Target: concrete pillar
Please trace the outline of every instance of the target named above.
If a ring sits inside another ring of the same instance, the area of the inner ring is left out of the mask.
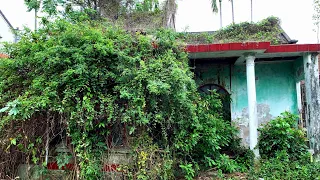
[[[298,110],[300,118],[299,122],[301,125],[302,127],[303,125],[303,121],[302,116],[303,108],[302,101],[301,82],[297,82],[296,84],[296,88],[297,102]]]
[[[302,110],[301,92],[301,82],[297,82],[296,85],[297,96],[297,100],[298,110],[300,114]]]
[[[246,61],[246,65],[247,85],[248,101],[249,121],[249,126],[250,148],[254,153],[257,158],[259,156],[259,152],[257,149],[253,149],[256,147],[258,140],[258,132],[257,130],[258,126],[257,109],[256,94],[255,75],[255,64],[254,59],[255,61],[255,56],[251,55],[249,55],[245,57]]]
[[[306,99],[307,104],[306,113],[306,123],[308,132],[308,137],[310,144],[311,149],[313,150],[315,155],[319,157],[320,153],[320,90],[319,79],[318,58],[317,53],[312,53],[314,54],[306,53],[308,54],[304,54],[303,58],[305,77]]]

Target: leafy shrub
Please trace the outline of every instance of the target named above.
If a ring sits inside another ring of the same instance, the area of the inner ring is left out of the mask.
[[[255,156],[252,150],[248,149],[244,147],[238,147],[237,149],[236,147],[235,158],[236,163],[237,161],[238,167],[237,171],[242,172],[247,172],[254,164],[254,160]]]
[[[198,132],[201,137],[198,142],[196,147],[194,147],[190,155],[191,157],[189,162],[196,161],[202,169],[210,168],[214,167],[224,172],[228,173],[243,170],[245,172],[250,165],[247,163],[253,161],[253,156],[249,155],[251,151],[245,148],[240,146],[240,138],[236,135],[238,135],[238,129],[232,124],[228,121],[224,120],[222,104],[221,100],[216,92],[209,95],[202,96],[202,100],[198,107],[198,117],[201,125]]]
[[[238,164],[232,159],[230,159],[230,157],[224,154],[220,155],[216,161],[217,161],[216,166],[219,169],[226,173],[232,173],[238,170],[237,167],[238,169]]]
[[[269,179],[320,179],[320,163],[316,162],[310,162],[311,155],[307,152],[307,147],[305,142],[306,138],[303,130],[297,127],[297,116],[285,111],[277,118],[269,122],[263,127],[259,129],[260,134],[258,144],[259,151],[262,158],[249,173],[249,179],[256,179],[260,178]]]
[[[11,135],[17,135],[15,144],[9,147],[12,152],[18,152],[15,146],[19,144],[23,147],[33,146],[32,150],[28,150],[16,157],[26,157],[31,153],[31,157],[35,164],[44,162],[43,143],[37,144],[34,136],[46,137],[46,127],[57,130],[65,129],[73,144],[73,152],[77,157],[79,176],[86,179],[99,179],[103,176],[101,170],[102,160],[101,155],[111,149],[108,145],[108,139],[110,132],[107,127],[120,123],[126,124],[132,137],[138,137],[141,133],[138,129],[148,134],[151,141],[147,147],[152,147],[149,151],[140,147],[135,153],[136,161],[129,169],[133,177],[147,178],[151,179],[156,176],[162,175],[170,178],[173,170],[179,169],[179,165],[193,164],[186,172],[189,177],[196,174],[199,166],[206,167],[208,157],[221,164],[215,165],[229,171],[235,169],[228,166],[228,159],[222,150],[230,146],[238,131],[234,126],[224,120],[221,112],[222,106],[221,102],[216,94],[205,97],[200,97],[192,73],[189,68],[187,55],[174,33],[168,30],[160,30],[155,33],[153,38],[139,34],[131,34],[106,22],[95,21],[75,22],[71,23],[65,20],[58,19],[54,22],[49,22],[36,32],[32,32],[28,30],[22,32],[21,39],[18,43],[6,46],[11,58],[0,60],[0,106],[4,107],[0,113],[0,135],[3,149],[8,148],[8,140]],[[160,165],[154,166],[150,165],[151,154],[158,150],[167,150],[166,156],[157,156]],[[10,162],[6,162],[1,153],[0,159],[7,163],[0,166],[9,166]],[[157,171],[147,171],[151,167],[156,167]],[[50,133],[48,139],[43,138],[43,142],[52,138]],[[176,164],[171,164],[170,158],[175,160]],[[10,172],[10,168],[6,168],[6,172]],[[19,138],[18,136],[30,138]]]
[[[320,162],[310,162],[310,153],[302,154],[300,160],[290,161],[290,155],[285,151],[279,151],[275,153],[275,157],[268,159],[262,160],[250,171],[249,175],[249,179],[256,179],[263,178],[266,180],[276,180],[280,179],[287,180],[294,179],[307,180],[315,180],[320,179]]]
[[[174,179],[173,170],[173,160],[171,155],[169,149],[164,150],[159,148],[152,140],[149,136],[145,134],[141,134],[140,137],[135,138],[133,143],[131,147],[133,151],[132,152],[131,163],[122,166],[121,169],[126,175],[128,179]]]
[[[194,178],[195,174],[195,169],[193,168],[193,164],[189,163],[187,164],[180,164],[180,166],[179,166],[182,170],[184,172],[185,176],[184,176],[186,180],[192,180]]]
[[[285,151],[289,156],[291,160],[295,160],[300,159],[301,155],[304,155],[307,151],[306,141],[305,134],[303,130],[297,127],[297,116],[292,114],[288,112],[284,112],[280,116],[264,125],[263,127],[258,129],[260,133],[258,140],[258,145],[259,151],[262,158],[272,158],[276,157],[276,153],[279,151]]]

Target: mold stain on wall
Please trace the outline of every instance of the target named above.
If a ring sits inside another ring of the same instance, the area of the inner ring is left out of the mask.
[[[257,109],[259,125],[267,122],[285,111],[289,111],[293,113],[297,113],[296,82],[302,75],[303,78],[303,72],[300,72],[298,68],[304,65],[300,62],[292,61],[286,62],[262,63],[256,63],[255,67],[256,81]],[[217,64],[205,65],[198,65],[195,71],[196,77],[196,81],[199,86],[207,84],[216,84],[224,87],[231,95],[231,111],[232,119],[238,126],[240,130],[240,137],[242,137],[245,145],[249,142],[248,99],[246,77],[246,65]]]

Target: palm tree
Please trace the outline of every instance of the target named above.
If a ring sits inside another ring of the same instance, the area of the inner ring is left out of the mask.
[[[211,0],[212,11],[215,13],[217,13],[219,11],[217,5],[217,0]],[[220,28],[222,28],[222,0],[219,0],[220,17]],[[232,8],[232,22],[235,23],[234,16],[234,7],[233,0],[228,0],[231,2]]]
[[[218,0],[211,0],[211,4],[212,10],[215,14],[216,13],[218,12],[217,1]],[[220,28],[222,28],[222,0],[219,0],[219,4],[220,14]]]
[[[253,0],[251,0],[251,22],[253,22]]]
[[[234,24],[235,23],[234,14],[234,7],[233,0],[228,0],[231,2],[232,10],[232,23]]]

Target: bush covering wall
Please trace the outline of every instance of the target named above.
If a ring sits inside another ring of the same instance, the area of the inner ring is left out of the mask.
[[[21,34],[21,40],[16,44],[5,45],[10,58],[0,61],[0,126],[0,160],[5,163],[0,164],[1,176],[7,175],[14,177],[17,166],[21,163],[41,164],[45,167],[47,149],[54,147],[53,139],[65,131],[73,144],[69,148],[75,158],[76,171],[80,177],[87,179],[99,179],[102,175],[102,156],[110,150],[108,139],[111,126],[115,124],[125,124],[129,138],[127,140],[136,159],[125,168],[128,176],[134,179],[164,177],[171,179],[182,172],[189,177],[195,176],[198,170],[216,166],[225,171],[235,171],[238,166],[231,168],[227,164],[219,166],[221,159],[225,162],[236,162],[223,154],[223,150],[232,144],[235,149],[240,144],[236,137],[237,129],[223,120],[221,109],[222,105],[217,95],[201,97],[197,91],[197,87],[193,79],[193,75],[189,69],[187,55],[181,42],[177,40],[176,34],[167,30],[161,30],[154,33],[153,38],[138,33],[132,34],[102,21],[90,21],[83,17],[80,22],[60,20],[46,23],[44,27],[35,32],[27,30]],[[149,162],[152,152],[164,152],[154,163]],[[147,142],[144,146],[133,144]],[[238,153],[233,151],[233,155]]]

